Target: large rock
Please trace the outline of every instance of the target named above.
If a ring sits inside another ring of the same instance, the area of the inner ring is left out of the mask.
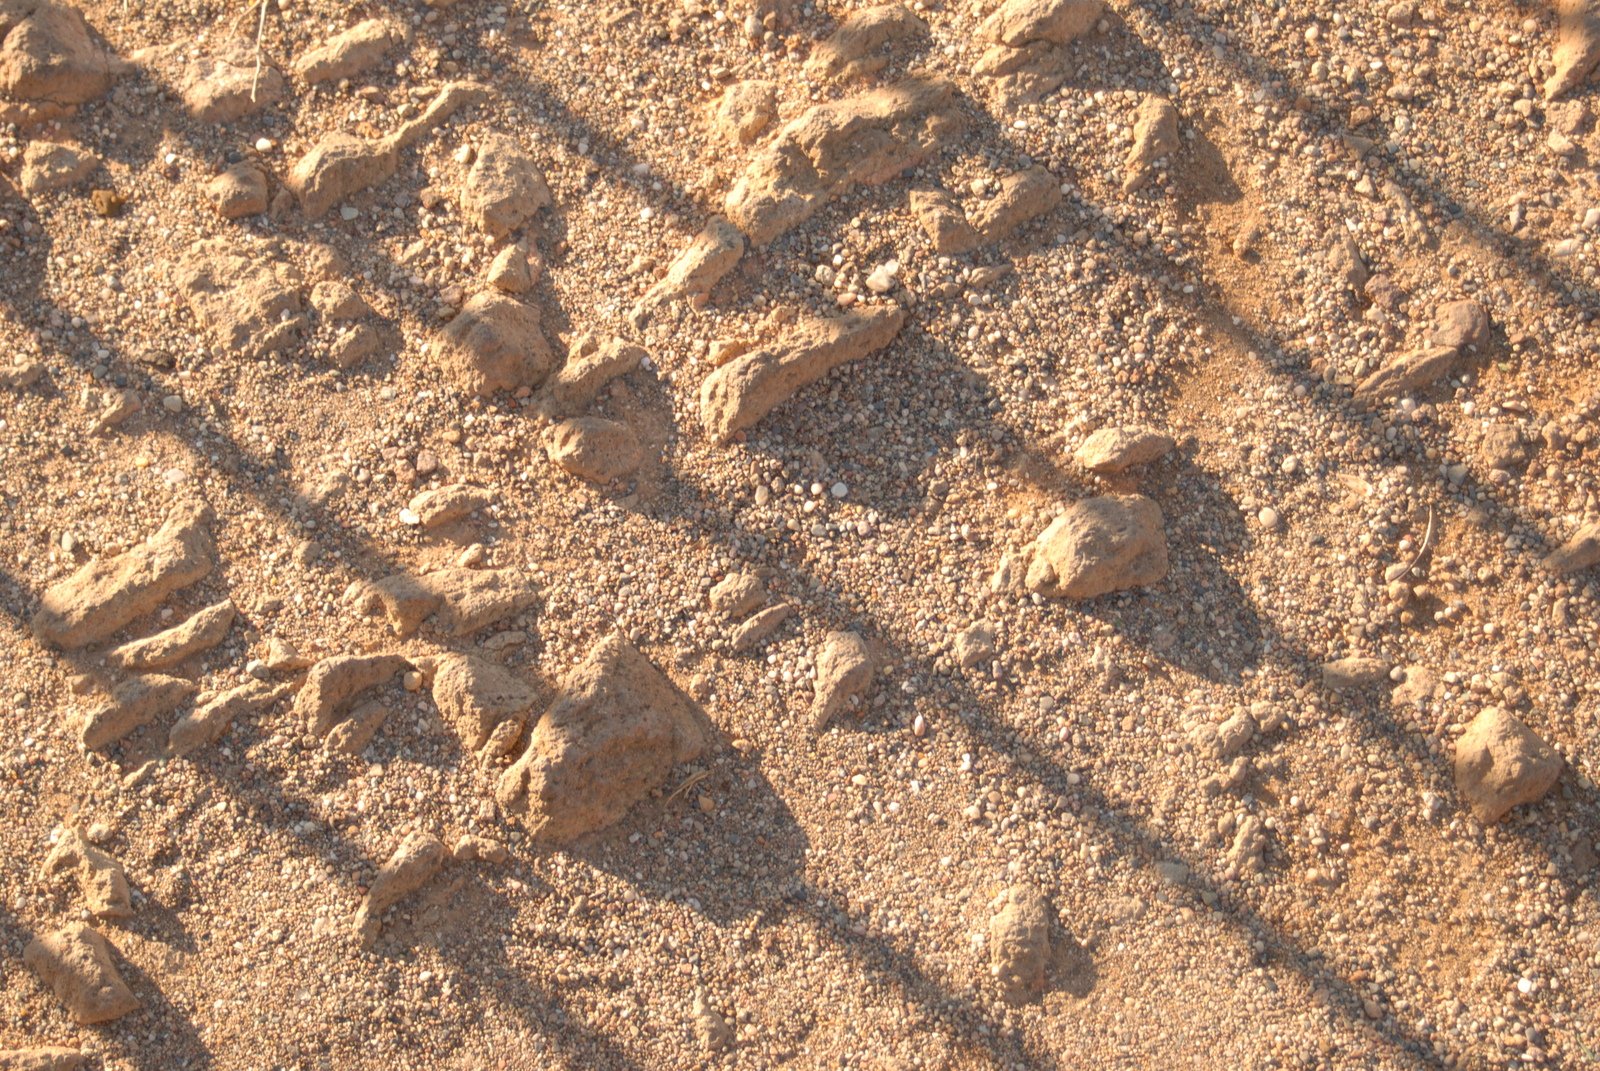
[[[115,687],[105,701],[88,711],[79,725],[80,739],[85,750],[100,750],[111,746],[142,727],[175,710],[193,696],[196,687],[187,680],[155,674],[148,674],[122,682]]]
[[[36,937],[24,950],[23,959],[54,992],[78,1024],[90,1025],[113,1020],[138,1009],[141,1005],[114,966],[109,942],[86,924],[73,922],[54,932]]]
[[[405,638],[415,634],[426,619],[432,618],[436,632],[448,637],[464,637],[533,605],[538,596],[529,581],[515,569],[476,569],[450,566],[426,574],[400,573],[355,588],[356,610],[369,616],[382,611],[396,635]]]
[[[217,124],[232,123],[280,103],[286,95],[287,82],[281,71],[271,63],[264,60],[258,65],[253,48],[234,46],[197,58],[177,75],[181,99],[190,116],[202,123]]]
[[[409,666],[402,657],[391,655],[343,655],[326,658],[312,666],[295,699],[294,713],[310,733],[324,738],[345,718],[355,698],[364,692],[387,683]]]
[[[1354,396],[1358,401],[1371,402],[1422,389],[1453,373],[1459,363],[1460,351],[1452,346],[1425,345],[1402,354],[1386,365],[1369,374],[1355,389]]]
[[[1111,495],[1081,500],[1071,506],[1038,537],[1024,583],[1030,591],[1054,597],[1084,599],[1159,582],[1168,572],[1168,553],[1161,510],[1150,499],[1137,495]]]
[[[1044,992],[1051,955],[1052,909],[1042,890],[1031,884],[1020,884],[1007,889],[1005,905],[991,918],[990,929],[991,970],[1007,1003],[1022,1004],[1038,999]]]
[[[205,700],[175,721],[168,735],[168,751],[171,756],[183,756],[216,742],[238,717],[259,712],[293,692],[294,685],[287,683],[274,685],[261,681],[252,681]]]
[[[749,145],[768,129],[777,116],[777,82],[756,79],[733,83],[725,89],[713,112],[713,123],[727,140],[737,145]]]
[[[520,227],[540,210],[551,205],[551,193],[537,163],[521,149],[513,138],[499,133],[491,133],[480,139],[473,164],[468,174],[462,199],[463,216],[493,238],[500,239]]]
[[[1538,801],[1556,784],[1564,764],[1559,754],[1515,716],[1501,708],[1489,707],[1480,712],[1457,742],[1454,769],[1457,789],[1478,820],[1486,824],[1497,823],[1514,807]]]
[[[548,380],[540,403],[541,413],[557,419],[577,413],[594,402],[602,389],[612,381],[637,369],[646,356],[646,350],[618,337],[602,342],[587,334],[574,341],[563,367]]]
[[[1105,9],[1101,0],[1007,0],[985,22],[979,30],[979,38],[992,43],[974,66],[973,76],[993,83],[1005,108],[1038,101],[1059,87],[1074,69],[1065,46],[1094,26]]]
[[[53,1046],[24,1049],[12,1049],[0,1050],[0,1071],[80,1071],[88,1058],[80,1050]]]
[[[95,41],[85,20],[76,8],[46,0],[5,0],[0,3],[0,94],[13,100],[64,106],[78,105],[97,98],[106,91],[123,65]]]
[[[1021,226],[1054,210],[1062,201],[1059,180],[1044,167],[1036,166],[1011,174],[1002,179],[995,194],[975,207],[967,216],[972,226],[983,240],[992,242],[1004,239]]]
[[[177,283],[191,311],[215,346],[231,354],[253,359],[296,349],[311,328],[304,291],[305,280],[299,268],[292,262],[288,248],[280,240],[244,243],[236,240],[214,239],[197,243],[182,260],[177,271]]]
[[[100,166],[100,160],[90,152],[68,144],[32,140],[24,151],[20,182],[23,192],[31,197],[69,188],[83,181]]]
[[[618,633],[602,640],[566,678],[557,696],[532,730],[527,750],[499,781],[496,798],[505,813],[521,817],[534,839],[562,843],[617,822],[637,803],[664,784],[673,766],[696,758],[709,743],[710,731],[700,714],[668,678]]]
[[[899,306],[881,306],[848,312],[840,317],[803,319],[781,344],[759,348],[744,354],[713,371],[702,384],[700,395],[701,417],[712,440],[724,444],[738,432],[753,425],[793,393],[847,363],[861,359],[886,346],[897,336],[906,318]]]
[[[240,163],[226,169],[213,178],[205,187],[206,197],[222,218],[232,220],[266,211],[268,207],[268,183],[266,174],[252,163]]]
[[[753,157],[744,175],[731,187],[725,202],[726,215],[755,245],[766,245],[857,185],[881,183],[924,161],[964,126],[955,102],[955,84],[941,77],[916,75],[892,85],[837,101],[815,105],[779,130]]]
[[[538,310],[500,292],[487,290],[472,297],[442,333],[439,351],[440,363],[456,385],[464,391],[486,396],[498,390],[513,390],[523,386],[536,386],[546,377],[555,358],[543,333]]]
[[[1553,100],[1567,93],[1584,82],[1600,62],[1600,5],[1593,0],[1556,0],[1555,6],[1558,17],[1557,39],[1552,54],[1553,72],[1544,85],[1546,100]]]
[[[214,567],[215,550],[209,530],[211,511],[200,506],[177,510],[149,541],[115,557],[91,561],[46,591],[31,624],[36,638],[68,650],[103,641],[133,620],[154,610],[170,595],[205,578]]]

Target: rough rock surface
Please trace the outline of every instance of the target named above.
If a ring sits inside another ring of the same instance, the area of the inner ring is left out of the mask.
[[[1553,70],[1543,87],[1546,100],[1554,100],[1568,93],[1584,82],[1600,62],[1600,6],[1593,0],[1556,0],[1555,7],[1558,18],[1557,37],[1552,56]]]
[[[64,106],[78,105],[97,98],[107,90],[123,65],[95,41],[86,21],[75,7],[49,0],[9,0],[0,7],[0,95],[20,102],[39,102]]]
[[[1160,581],[1168,572],[1168,555],[1162,513],[1153,501],[1138,495],[1111,495],[1085,499],[1073,504],[1038,537],[1026,575],[1026,589],[1049,596],[1083,600]]]
[[[476,752],[490,742],[491,738],[514,744],[515,734],[507,741],[508,730],[501,728],[509,723],[518,735],[538,697],[538,691],[532,683],[503,666],[476,655],[448,653],[424,663],[424,673],[429,675],[433,699],[445,721],[453,726],[467,748]]]
[[[1558,575],[1565,575],[1600,564],[1600,522],[1591,522],[1578,528],[1569,539],[1543,559],[1541,568]]]
[[[542,330],[538,310],[502,293],[488,289],[472,297],[443,331],[439,345],[439,360],[451,380],[463,391],[486,396],[498,390],[514,390],[523,386],[537,386],[548,373],[555,359]]]
[[[1074,460],[1085,469],[1100,474],[1118,474],[1132,467],[1146,465],[1163,457],[1171,451],[1175,444],[1170,436],[1141,425],[1105,426],[1091,434],[1074,454]]]
[[[708,595],[709,604],[713,612],[728,620],[735,620],[743,617],[763,604],[767,596],[765,586],[754,573],[738,572],[729,575],[712,587]]]
[[[1065,82],[1073,67],[1064,46],[1093,28],[1105,9],[1101,0],[1009,0],[994,11],[979,29],[978,38],[991,43],[973,68],[974,77],[993,82],[1004,107],[1038,102]]]
[[[995,196],[981,202],[967,214],[971,224],[985,242],[1001,241],[1024,224],[1053,210],[1062,203],[1059,180],[1044,167],[1034,166],[1002,178]]]
[[[81,182],[100,166],[100,160],[92,154],[69,144],[40,141],[29,142],[23,154],[23,164],[20,181],[23,192],[31,197],[66,189]]]
[[[138,1009],[141,1005],[120,975],[112,959],[111,947],[104,937],[85,924],[74,922],[51,933],[36,937],[24,950],[23,960],[52,990],[79,1025],[90,1025],[113,1020]]]
[[[1125,163],[1124,192],[1134,192],[1144,187],[1154,175],[1157,163],[1172,157],[1181,145],[1177,111],[1168,99],[1155,95],[1145,95],[1137,108],[1133,128],[1133,143]]]
[[[863,638],[855,632],[836,631],[828,634],[819,648],[816,661],[817,669],[813,700],[809,719],[812,732],[821,733],[836,716],[863,698],[873,679],[874,669],[872,656]]]
[[[496,795],[503,812],[520,817],[534,840],[561,843],[615,823],[632,807],[664,783],[674,765],[695,759],[710,742],[710,726],[671,681],[619,633],[599,642],[563,682],[558,695],[533,728],[526,751],[501,777]]]
[[[81,1050],[62,1047],[38,1047],[25,1049],[0,1049],[0,1071],[80,1071],[88,1058]]]
[[[231,600],[224,600],[199,611],[179,624],[148,637],[128,642],[107,652],[107,660],[127,671],[144,672],[169,668],[196,654],[213,648],[223,641],[237,613]]]
[[[206,196],[221,217],[231,220],[265,212],[268,207],[268,186],[266,174],[253,164],[240,163],[226,169],[207,183],[205,190]]]
[[[353,78],[382,62],[386,54],[409,39],[407,28],[401,21],[378,18],[371,18],[360,22],[300,56],[293,65],[295,75],[309,84]]]
[[[809,318],[801,320],[781,344],[753,349],[712,372],[700,387],[701,418],[714,442],[725,443],[736,433],[751,426],[801,388],[822,378],[837,367],[866,357],[888,345],[900,331],[906,316],[899,307],[875,307],[832,318]]]
[[[647,356],[644,349],[617,337],[601,342],[589,334],[574,342],[563,365],[548,381],[541,402],[541,411],[548,416],[559,418],[574,414],[592,404],[604,387],[612,381],[635,370]]]
[[[1539,801],[1555,784],[1565,766],[1560,754],[1514,715],[1500,707],[1483,708],[1457,741],[1454,765],[1456,788],[1477,819],[1486,824],[1498,823],[1514,807]]]
[[[1486,310],[1476,301],[1466,299],[1446,303],[1437,308],[1426,344],[1404,353],[1388,364],[1369,374],[1356,388],[1354,393],[1356,400],[1370,403],[1392,396],[1422,389],[1455,372],[1469,351],[1477,351],[1488,343],[1491,325]]]
[[[677,298],[697,298],[706,294],[738,263],[745,251],[745,239],[737,227],[722,217],[713,217],[674,260],[663,277],[650,287],[633,311],[632,318],[636,325],[644,323],[653,309]]]
[[[757,151],[744,175],[731,187],[725,202],[726,215],[755,245],[764,246],[813,215],[828,202],[857,185],[881,183],[924,161],[964,125],[955,105],[955,84],[944,78],[920,75],[843,100],[815,105],[783,127]]]
[[[392,655],[341,655],[323,659],[311,668],[295,700],[294,713],[310,733],[319,737],[325,737],[345,715],[353,699],[360,694],[385,683],[407,668],[408,663],[402,658]]]
[[[480,139],[473,164],[468,174],[463,196],[462,211],[468,221],[494,238],[500,239],[517,229],[552,202],[550,190],[537,163],[521,149],[515,139],[500,133],[491,133]]]
[[[971,251],[981,243],[982,237],[950,195],[943,190],[912,190],[908,196],[910,208],[932,243],[937,254],[958,255]]]
[[[420,492],[410,500],[408,508],[416,519],[415,523],[426,531],[457,522],[492,504],[495,499],[494,492],[489,489],[463,483],[454,483]]]
[[[438,873],[450,853],[443,842],[431,834],[414,831],[404,839],[390,858],[379,868],[355,916],[353,929],[363,946],[370,946],[379,934],[383,914],[402,899],[421,888]]]
[[[47,881],[69,874],[76,880],[89,912],[96,916],[114,918],[128,917],[133,914],[131,896],[124,869],[118,861],[89,842],[79,830],[71,829],[63,833],[42,864],[41,875]]]
[[[738,145],[750,145],[770,127],[777,117],[777,83],[768,80],[752,79],[731,84],[724,90],[714,110],[713,121],[720,133],[729,141]]]
[[[217,347],[246,358],[257,358],[298,348],[310,327],[304,293],[305,279],[284,244],[275,240],[245,244],[233,240],[215,239],[197,243],[177,266],[177,283],[192,313]]]
[[[1390,668],[1389,663],[1379,658],[1360,656],[1350,656],[1328,662],[1322,666],[1321,674],[1323,686],[1331,691],[1344,692],[1377,685],[1387,681]]]
[[[806,63],[806,74],[815,79],[855,79],[878,73],[887,65],[889,47],[927,37],[927,24],[900,3],[887,3],[850,12],[827,39],[817,45]]]
[[[449,567],[426,573],[397,573],[357,589],[357,611],[370,615],[382,611],[395,634],[403,638],[415,634],[425,620],[433,618],[435,630],[448,637],[466,636],[531,606],[537,597],[532,585],[513,569],[480,569]]]
[[[32,622],[35,637],[68,650],[103,641],[133,620],[154,610],[170,595],[205,578],[214,567],[215,550],[210,533],[211,511],[200,506],[177,509],[149,541],[115,557],[91,561],[46,591]]]
[[[1045,990],[1051,954],[1052,909],[1042,889],[1030,884],[1013,885],[1006,892],[1006,903],[991,919],[989,932],[991,969],[1007,1002],[1015,1005],[1037,1000]]]
[[[187,680],[155,674],[149,674],[123,682],[115,687],[105,701],[89,710],[80,723],[80,740],[86,750],[99,750],[111,746],[143,726],[176,709],[194,694],[195,686]]]
[[[259,712],[293,692],[293,684],[274,685],[260,681],[251,681],[203,701],[173,724],[168,736],[168,752],[174,756],[184,756],[218,741],[237,718]]]
[[[552,427],[546,436],[546,450],[551,461],[570,474],[584,480],[602,484],[626,477],[638,469],[644,458],[642,443],[630,428],[619,422],[599,417],[589,416],[564,420]]]
[[[281,71],[270,62],[262,62],[258,73],[254,50],[246,48],[230,48],[215,54],[198,57],[176,77],[185,108],[193,119],[205,123],[232,123],[276,105],[286,97],[288,83]]]

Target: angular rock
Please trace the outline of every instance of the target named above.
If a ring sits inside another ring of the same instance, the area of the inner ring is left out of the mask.
[[[168,596],[205,578],[214,567],[215,550],[209,530],[211,514],[208,508],[179,508],[148,542],[115,557],[91,561],[46,591],[32,622],[33,634],[42,641],[68,650],[103,641],[135,619],[156,609]]]
[[[20,183],[23,193],[31,197],[68,188],[82,181],[100,166],[100,160],[90,152],[70,145],[40,141],[31,141],[24,151]]]
[[[1497,823],[1515,806],[1537,802],[1555,785],[1565,764],[1559,753],[1511,713],[1494,706],[1482,710],[1457,741],[1454,768],[1457,789],[1477,819],[1486,825]]]
[[[268,206],[268,190],[267,177],[261,169],[250,163],[239,163],[221,172],[208,183],[205,189],[206,198],[223,218],[231,220],[265,212]]]
[[[1125,164],[1124,192],[1132,193],[1143,187],[1153,175],[1158,161],[1171,158],[1181,146],[1177,112],[1169,100],[1159,96],[1146,94],[1137,108],[1133,129],[1133,143]]]
[[[697,298],[706,294],[740,261],[745,249],[745,240],[739,229],[723,217],[713,217],[674,260],[663,277],[650,287],[633,311],[632,318],[635,325],[642,325],[653,309],[669,301],[685,297]]]
[[[552,427],[546,436],[546,451],[551,461],[568,473],[586,481],[603,484],[628,476],[637,470],[644,460],[643,446],[633,431],[624,424],[603,418],[589,416],[565,420]]]
[[[1600,564],[1600,522],[1590,522],[1580,527],[1573,536],[1545,558],[1541,563],[1541,568],[1558,575],[1565,575]]]
[[[81,1071],[88,1057],[79,1050],[61,1047],[37,1047],[26,1049],[12,1049],[0,1050],[0,1071]]]
[[[313,736],[325,737],[344,716],[354,698],[365,691],[383,685],[408,667],[406,660],[394,655],[344,656],[325,658],[311,668],[296,698],[293,712]]]
[[[113,1020],[138,1009],[141,1005],[120,975],[112,959],[111,947],[104,937],[85,924],[75,922],[32,940],[24,950],[23,960],[52,990],[79,1025],[90,1025]]]
[[[361,944],[369,948],[379,934],[383,914],[402,899],[419,889],[436,875],[449,855],[447,848],[437,837],[426,833],[414,832],[405,837],[392,856],[379,868],[355,916],[354,929]]]
[[[746,171],[729,190],[724,207],[728,217],[754,245],[765,246],[858,184],[879,184],[924,161],[964,126],[955,102],[955,86],[947,78],[917,74],[895,84],[838,101],[815,105],[786,125],[756,153]]]
[[[1062,203],[1059,180],[1043,167],[1036,166],[1012,174],[1003,179],[996,195],[984,201],[967,216],[983,240],[992,242],[1002,240],[1022,225],[1055,209]]]
[[[1090,435],[1074,454],[1074,460],[1083,467],[1098,474],[1118,474],[1132,467],[1148,464],[1163,457],[1172,450],[1175,444],[1172,437],[1140,425],[1102,427]]]
[[[631,808],[663,784],[674,766],[699,756],[710,742],[710,729],[696,709],[665,675],[618,633],[599,642],[563,682],[558,695],[533,728],[524,754],[502,776],[495,795],[504,813],[520,817],[534,840],[562,843],[617,822]]]
[[[984,52],[974,66],[973,77],[994,83],[1002,108],[1011,109],[1023,104],[1038,103],[1064,83],[1074,67],[1064,48],[1044,41],[1039,41],[1017,48],[996,44]]]
[[[447,723],[454,727],[467,749],[477,752],[494,738],[510,744],[519,736],[538,697],[537,689],[528,681],[504,667],[479,656],[450,653],[437,656],[422,663],[424,673],[429,675],[434,702]]]
[[[724,90],[713,113],[713,121],[719,132],[729,141],[738,145],[752,144],[777,119],[777,83],[766,80],[748,80],[731,84]]]
[[[909,195],[909,207],[932,243],[936,253],[944,255],[959,255],[970,251],[979,245],[982,238],[947,192],[940,190],[912,190]]]
[[[1476,350],[1483,347],[1490,338],[1490,322],[1486,311],[1478,301],[1467,299],[1445,302],[1435,310],[1433,324],[1428,340],[1430,346],[1454,348],[1460,350]]]
[[[1031,884],[1019,884],[1007,889],[1005,904],[990,921],[991,972],[998,982],[1005,1001],[1018,1006],[1038,999],[1044,994],[1051,955],[1051,929],[1054,913],[1042,890]]]
[[[186,111],[197,121],[209,124],[232,123],[280,103],[286,95],[287,82],[281,71],[271,63],[263,60],[258,68],[254,50],[247,47],[232,47],[215,54],[199,57],[178,76],[179,89]]]
[[[1322,683],[1329,691],[1344,692],[1386,683],[1389,678],[1390,667],[1388,662],[1377,658],[1358,656],[1350,656],[1325,663],[1322,667]]]
[[[1460,351],[1454,347],[1428,345],[1403,354],[1388,365],[1371,373],[1354,389],[1355,400],[1369,403],[1422,389],[1453,373],[1460,361]]]
[[[105,702],[89,711],[79,725],[82,746],[87,750],[98,750],[111,746],[145,725],[174,710],[194,694],[195,686],[187,680],[154,674],[150,674],[123,682],[114,688]]]
[[[352,78],[374,67],[381,62],[388,51],[408,41],[410,35],[404,22],[371,17],[327,40],[299,57],[293,65],[294,73],[309,85]]]
[[[69,874],[77,881],[89,912],[100,917],[123,918],[133,915],[131,896],[124,869],[119,862],[93,845],[77,829],[64,832],[47,856],[41,868],[41,877],[48,882]]]
[[[805,65],[806,73],[814,79],[855,79],[878,73],[887,65],[889,47],[927,37],[928,29],[924,21],[899,3],[889,3],[852,11],[828,38],[815,47]]]
[[[873,679],[874,667],[870,651],[862,637],[855,632],[835,631],[825,637],[818,651],[816,663],[817,667],[813,701],[809,718],[812,733],[821,734],[836,716],[863,698]]]
[[[956,636],[953,646],[952,653],[958,665],[964,669],[969,669],[994,659],[996,633],[993,626],[982,622],[972,624]]]
[[[242,357],[259,358],[299,346],[310,325],[303,293],[304,277],[291,261],[287,246],[275,240],[245,244],[232,240],[215,239],[198,243],[180,263],[176,272],[178,285],[193,315],[217,347]]]
[[[237,718],[261,712],[293,692],[293,686],[286,684],[273,685],[259,681],[251,681],[215,696],[197,706],[174,723],[168,735],[168,751],[173,757],[184,756],[218,741]]]
[[[494,132],[480,140],[475,159],[466,180],[462,206],[463,215],[470,222],[496,239],[503,238],[552,203],[551,193],[537,163],[522,151],[514,138]]]
[[[752,649],[767,639],[792,613],[792,607],[786,603],[781,603],[754,614],[735,629],[729,641],[729,648],[735,653],[742,653]]]
[[[463,483],[455,483],[421,492],[411,499],[408,508],[417,517],[417,524],[426,531],[457,522],[492,504],[495,498],[492,490]]]
[[[1326,255],[1329,267],[1345,286],[1357,294],[1363,293],[1370,279],[1368,270],[1354,237],[1341,228],[1327,247]]]
[[[487,273],[487,280],[490,285],[501,292],[514,295],[525,293],[535,285],[541,272],[535,268],[540,265],[537,256],[530,259],[526,244],[514,243],[500,250],[492,261]]]
[[[15,390],[25,389],[34,385],[42,379],[45,371],[45,364],[41,361],[18,357],[16,362],[10,368],[0,369],[0,389]]]
[[[357,589],[357,611],[371,615],[381,610],[386,615],[392,630],[403,639],[416,633],[425,619],[433,618],[435,630],[446,637],[466,636],[531,606],[538,597],[528,581],[514,569],[480,569],[450,567],[423,574],[398,573]]]
[[[0,7],[0,95],[15,101],[71,106],[91,101],[106,92],[123,65],[97,43],[78,9],[48,0],[9,0]]]
[[[700,396],[701,417],[713,442],[726,443],[738,432],[753,425],[799,389],[818,380],[839,366],[864,358],[888,345],[898,334],[905,321],[905,313],[897,306],[877,307],[847,312],[838,318],[804,318],[781,344],[755,349],[714,370],[701,385]]]
[[[371,324],[362,323],[344,328],[329,348],[329,359],[337,367],[343,369],[352,368],[378,353],[383,346],[384,334]]]
[[[645,349],[619,338],[612,338],[602,343],[586,334],[573,345],[563,366],[547,383],[540,410],[550,417],[559,418],[578,412],[592,403],[603,388],[613,380],[634,371],[646,357]]]
[[[737,620],[764,604],[767,596],[765,586],[757,576],[751,573],[740,572],[730,574],[711,588],[708,597],[712,611],[727,620]]]
[[[144,672],[169,668],[200,652],[216,647],[225,637],[236,615],[232,600],[224,600],[199,611],[181,623],[154,635],[123,644],[107,652],[107,660],[127,671]]]
[[[1544,85],[1544,93],[1547,100],[1555,100],[1583,83],[1600,63],[1600,5],[1593,0],[1556,0],[1555,5],[1558,18],[1557,38],[1552,54],[1553,72]]]
[[[443,331],[439,349],[440,364],[459,389],[485,397],[499,390],[513,390],[523,386],[536,386],[547,376],[555,358],[543,334],[537,309],[496,291],[484,291],[471,298]]]
[[[390,708],[382,700],[370,699],[353,706],[344,718],[332,727],[324,741],[325,749],[331,753],[350,755],[359,755],[372,740],[390,715]]]
[[[1073,504],[1038,537],[1025,579],[1027,590],[1053,597],[1084,599],[1159,582],[1167,574],[1169,562],[1162,513],[1153,501],[1138,495],[1109,495],[1081,500]]]
[[[323,319],[332,322],[346,322],[360,319],[373,313],[370,306],[348,283],[334,279],[324,279],[314,284],[310,296],[311,305]]]
[[[1015,48],[1019,48],[1038,42],[1065,44],[1077,38],[1094,26],[1104,12],[1103,0],[1007,0],[980,25],[978,35],[980,39]]]

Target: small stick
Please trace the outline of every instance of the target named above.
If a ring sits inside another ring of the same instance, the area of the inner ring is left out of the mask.
[[[711,770],[702,770],[688,778],[666,798],[668,803],[710,776]]]
[[[251,98],[253,104],[257,99],[257,88],[261,71],[263,58],[263,40],[268,8],[268,0],[261,0],[256,43],[256,62],[252,81]]]
[[[1429,549],[1434,531],[1435,516],[1433,507],[1430,503],[1427,523],[1422,542],[1417,553],[1409,564],[1395,579],[1402,580],[1413,572]]]

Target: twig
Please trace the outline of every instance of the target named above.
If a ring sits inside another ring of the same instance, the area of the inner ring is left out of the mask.
[[[1416,555],[1401,573],[1396,576],[1395,581],[1403,579],[1412,573],[1428,550],[1433,536],[1435,516],[1433,507],[1430,503],[1427,523],[1421,544]]]
[[[257,101],[257,88],[262,67],[263,57],[263,40],[268,8],[268,0],[261,0],[256,43],[256,62],[252,81],[251,96],[252,103]]]
[[[711,770],[703,770],[690,776],[676,789],[668,796],[666,802],[670,802],[710,776]]]

